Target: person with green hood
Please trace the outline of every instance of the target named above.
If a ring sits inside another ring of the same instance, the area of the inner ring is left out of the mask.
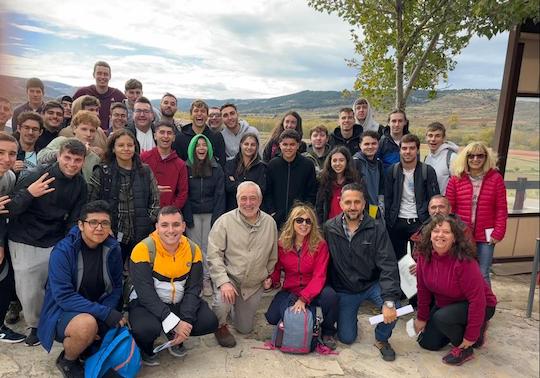
[[[186,233],[188,237],[201,247],[203,255],[203,295],[208,296],[212,295],[212,287],[207,262],[207,251],[208,235],[213,224],[225,211],[225,197],[224,174],[220,165],[215,161],[212,143],[204,134],[196,134],[188,145],[188,158],[187,162],[188,172],[188,199],[183,209],[184,218],[187,226]]]

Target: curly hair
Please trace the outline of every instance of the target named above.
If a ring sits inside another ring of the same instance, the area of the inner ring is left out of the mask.
[[[316,214],[311,205],[306,203],[297,202],[293,206],[285,223],[282,228],[279,240],[285,251],[295,250],[295,234],[294,225],[295,219],[301,216],[306,216],[310,218],[312,223],[310,232],[307,236],[308,242],[308,252],[312,255],[317,251],[317,247],[321,240],[323,240],[322,236],[320,232]]]
[[[441,225],[445,222],[449,224],[455,241],[448,251],[449,255],[459,260],[471,260],[475,258],[476,254],[476,247],[470,239],[465,233],[465,229],[466,225],[455,216],[438,214],[433,216],[431,222],[427,225],[423,227],[422,232],[421,240],[418,245],[417,249],[420,254],[425,258],[427,262],[430,262],[433,251],[431,236],[432,232],[437,226]]]
[[[337,174],[331,166],[331,162],[333,155],[340,153],[345,157],[346,161],[345,169],[343,174],[345,179],[344,184],[355,183],[360,183],[360,178],[358,172],[353,166],[353,161],[348,148],[340,145],[331,150],[324,162],[320,175],[320,179],[319,188],[317,194],[317,199],[320,200],[328,199],[332,197],[332,187],[337,178]]]

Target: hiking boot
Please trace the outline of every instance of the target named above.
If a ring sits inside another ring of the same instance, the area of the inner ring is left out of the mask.
[[[183,343],[176,345],[168,348],[169,353],[173,356],[178,358],[185,357],[187,354],[187,350],[183,344]]]
[[[22,334],[16,332],[12,330],[8,327],[4,325],[3,324],[0,328],[0,342],[11,343],[19,343],[25,340],[26,336]]]
[[[20,312],[22,311],[22,307],[19,301],[11,301],[9,307],[8,311],[5,317],[5,323],[9,324],[13,324],[17,323],[20,319]]]
[[[26,336],[25,341],[26,345],[29,346],[36,346],[40,345],[40,341],[37,335],[37,328],[30,327],[30,333]]]
[[[213,294],[213,290],[212,283],[210,279],[204,279],[203,282],[203,296],[208,297],[212,296]]]
[[[489,321],[485,321],[480,331],[480,335],[476,342],[473,344],[473,348],[480,348],[485,345],[485,344],[487,340],[487,335],[486,333],[489,326]]]
[[[375,345],[379,350],[384,361],[394,361],[396,356],[395,352],[388,341],[376,341]]]
[[[473,348],[469,347],[464,349],[457,347],[453,347],[449,353],[441,359],[443,362],[450,365],[454,365],[458,366],[473,358],[474,358],[474,354]]]
[[[141,357],[142,363],[143,365],[152,367],[153,366],[158,366],[160,365],[159,358],[157,353],[149,354],[148,354],[141,350]]]
[[[224,326],[219,327],[217,331],[214,334],[220,346],[228,348],[232,348],[232,347],[236,346],[236,341],[234,337],[230,332],[228,329],[227,325],[222,325]]]
[[[65,351],[62,351],[56,360],[56,365],[57,367],[65,378],[84,378],[84,369],[82,365],[77,358],[75,361],[65,359],[64,355]]]
[[[337,347],[337,343],[335,339],[332,335],[323,335],[322,338],[322,343],[327,347],[332,350],[335,350]]]

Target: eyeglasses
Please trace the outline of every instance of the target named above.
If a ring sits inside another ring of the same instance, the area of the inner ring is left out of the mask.
[[[92,229],[96,229],[99,225],[100,227],[101,225],[102,229],[109,228],[111,227],[111,222],[107,220],[102,221],[94,220],[86,221],[86,220],[82,222],[85,223],[87,223]]]
[[[136,109],[135,108],[134,113],[141,114],[141,113],[144,114],[149,114],[153,111],[145,109]]]
[[[475,159],[482,160],[487,156],[484,154],[470,154],[466,156],[469,160],[473,160]]]
[[[312,222],[310,218],[308,218],[298,217],[294,219],[294,221],[296,224],[300,224],[304,223],[309,226],[312,225]]]
[[[210,113],[209,118],[221,118],[221,114],[211,114]]]

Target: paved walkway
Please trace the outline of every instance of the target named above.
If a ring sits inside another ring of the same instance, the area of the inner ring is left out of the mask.
[[[363,307],[359,316],[360,331],[359,340],[351,346],[338,345],[338,355],[322,356],[312,354],[299,356],[258,349],[271,334],[271,328],[265,323],[263,314],[271,299],[271,295],[265,295],[257,316],[257,325],[253,333],[245,337],[237,337],[238,345],[230,350],[218,346],[213,336],[195,337],[186,343],[189,353],[185,358],[176,359],[165,352],[160,353],[161,367],[143,367],[140,377],[227,377],[272,378],[287,377],[449,377],[539,377],[539,337],[538,290],[532,319],[525,319],[529,275],[511,277],[493,276],[493,288],[499,300],[496,313],[489,328],[487,346],[475,351],[475,359],[459,367],[450,367],[441,363],[441,358],[450,348],[437,352],[423,351],[405,332],[405,322],[410,316],[398,322],[391,342],[398,355],[395,362],[383,362],[373,344],[374,338],[372,328],[366,319],[375,310],[370,306]],[[17,377],[60,377],[59,373],[54,364],[55,359],[62,347],[57,343],[49,356],[41,347],[28,348],[21,344],[12,346],[0,343],[0,378]],[[23,325],[20,321],[15,328],[22,330]]]

